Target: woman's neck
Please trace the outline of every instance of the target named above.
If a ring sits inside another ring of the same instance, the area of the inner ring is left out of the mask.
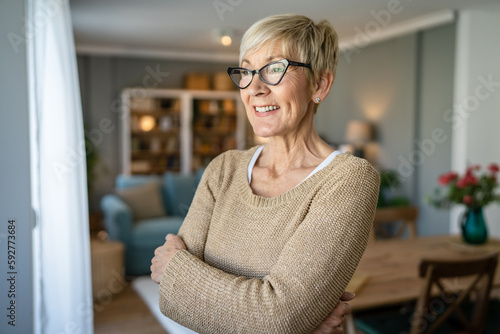
[[[313,127],[307,135],[302,136],[298,133],[292,136],[282,137],[272,137],[265,146],[256,164],[258,167],[267,168],[277,174],[281,174],[291,170],[314,168],[319,164],[335,150],[332,147],[323,141],[319,136]]]

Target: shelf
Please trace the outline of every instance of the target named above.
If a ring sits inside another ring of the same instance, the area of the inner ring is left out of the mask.
[[[249,129],[239,93],[235,91],[201,91],[170,89],[136,89],[132,88],[122,91],[122,103],[129,117],[123,118],[122,135],[123,141],[121,158],[124,174],[162,174],[166,171],[181,171],[185,173],[192,172],[193,168],[204,167],[216,156],[229,149],[248,147],[252,146],[244,132]],[[141,126],[146,129],[152,127],[151,131],[141,131]],[[140,94],[141,98],[135,98]]]
[[[131,135],[137,137],[143,137],[162,138],[166,138],[174,136],[178,136],[180,131],[179,129],[173,129],[165,132],[159,131],[151,131],[147,132],[137,131],[133,131],[132,130]]]
[[[228,136],[234,136],[236,132],[236,129],[230,129],[230,130],[214,128],[210,129],[203,129],[195,128],[194,131],[194,136],[217,136],[221,137]]]
[[[179,110],[163,110],[159,109],[153,110],[141,110],[133,109],[135,110],[131,110],[131,114],[134,115],[140,116],[147,115],[156,117],[171,116],[177,117],[180,116],[181,111]]]
[[[192,153],[195,155],[197,155],[205,157],[214,157],[224,152],[224,150],[219,149],[217,150],[212,150],[208,151],[200,150],[196,150]]]
[[[155,168],[152,169],[147,172],[136,172],[132,171],[131,174],[136,175],[163,175],[166,171],[175,172],[180,172],[180,167],[172,167],[167,169]]]
[[[201,118],[202,117],[219,117],[223,118],[230,117],[237,118],[237,115],[232,113],[230,114],[223,111],[222,113],[217,113],[213,114],[200,112],[196,116]]]
[[[171,157],[180,156],[180,151],[163,151],[159,152],[143,151],[140,152],[132,151],[132,159],[145,159],[152,158]]]

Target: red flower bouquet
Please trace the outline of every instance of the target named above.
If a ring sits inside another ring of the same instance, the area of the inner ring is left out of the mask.
[[[462,204],[469,208],[481,208],[494,201],[500,202],[500,195],[494,192],[498,185],[497,180],[497,175],[500,169],[497,164],[490,164],[482,174],[480,172],[482,168],[478,165],[473,165],[467,168],[465,175],[462,176],[453,171],[448,172],[439,176],[438,181],[439,185],[446,188],[443,194],[442,188],[436,189],[434,196],[429,198],[429,202],[435,206],[441,208],[447,208],[454,204]]]

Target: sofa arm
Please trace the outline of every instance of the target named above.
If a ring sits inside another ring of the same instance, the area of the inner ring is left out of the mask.
[[[131,237],[132,229],[132,213],[130,208],[122,199],[117,196],[112,194],[108,194],[103,197],[101,201],[101,208],[104,214],[105,224],[106,230],[109,236],[113,240],[118,240],[126,244],[128,243]]]

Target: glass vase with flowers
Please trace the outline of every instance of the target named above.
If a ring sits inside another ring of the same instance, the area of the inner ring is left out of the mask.
[[[466,210],[461,218],[461,228],[463,240],[467,243],[472,244],[482,244],[486,242],[488,237],[487,227],[483,215],[483,207],[493,202],[500,202],[500,195],[495,191],[498,186],[497,175],[500,169],[498,164],[491,163],[485,170],[481,172],[481,166],[477,165],[468,166],[464,175],[460,175],[454,171],[450,171],[439,176],[438,181],[440,187],[436,189],[435,194],[429,197],[429,202],[436,207],[441,208],[449,208],[455,204],[462,204],[466,206]]]

